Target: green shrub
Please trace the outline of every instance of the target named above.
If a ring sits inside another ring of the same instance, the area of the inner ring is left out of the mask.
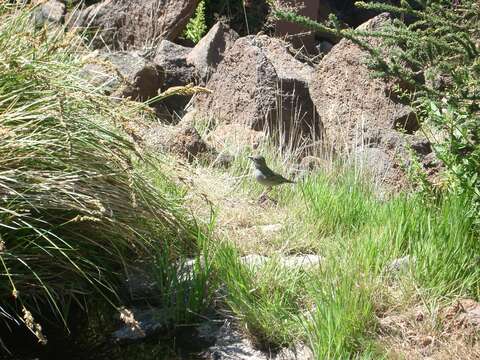
[[[207,26],[205,16],[205,0],[199,1],[195,14],[189,21],[184,32],[184,36],[188,39],[192,40],[194,43],[198,43],[205,34],[207,30]]]
[[[117,307],[121,302],[117,294],[118,286],[138,257],[146,259],[162,242],[193,242],[195,227],[185,219],[180,206],[145,179],[135,165],[140,158],[148,163],[148,158],[139,156],[134,147],[112,124],[120,126],[130,119],[146,120],[150,115],[141,104],[128,101],[115,101],[103,95],[80,77],[82,45],[79,37],[63,31],[34,30],[30,21],[30,12],[17,7],[4,14],[0,26],[0,274],[0,319],[19,318],[43,341],[41,327],[37,322],[42,320],[41,311],[48,307],[65,323],[69,302],[102,298]]]
[[[218,20],[225,21],[235,30],[241,35],[255,34],[264,28],[269,8],[265,0],[250,1],[248,7],[245,0],[203,0],[199,2],[195,15],[189,21],[182,36],[191,40],[196,44]]]
[[[480,38],[480,6],[477,1],[467,0],[456,5],[449,1],[404,1],[400,7],[384,7],[379,4],[358,3],[360,7],[389,11],[401,17],[409,17],[409,22],[397,20],[376,35],[382,38],[387,47],[392,46],[394,50],[388,53],[386,59],[378,57],[377,52],[373,53],[371,66],[376,69],[378,75],[399,84],[399,92],[415,107],[423,132],[433,145],[434,150],[447,169],[446,187],[455,194],[467,194],[471,199],[471,214],[477,217],[480,212],[480,120],[478,103],[480,87],[480,70],[478,42]]]
[[[477,1],[469,0],[459,2],[411,0],[402,2],[399,6],[388,5],[376,2],[358,2],[356,6],[377,11],[388,11],[397,17],[394,21],[378,31],[368,32],[335,27],[331,28],[290,12],[277,10],[276,14],[283,19],[300,23],[317,31],[348,38],[370,52],[371,56],[370,65],[376,75],[396,83],[398,95],[413,106],[421,125],[421,130],[431,143],[436,154],[446,167],[445,181],[442,185],[456,195],[466,194],[469,199],[470,216],[476,217],[479,224],[480,204],[480,116],[478,103],[480,87],[480,69],[478,44],[480,40],[480,6]],[[363,39],[372,36],[382,38],[384,51],[370,47]]]

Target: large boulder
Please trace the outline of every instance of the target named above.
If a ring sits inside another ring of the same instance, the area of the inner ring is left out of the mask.
[[[312,69],[294,58],[288,51],[284,42],[280,40],[263,36],[249,36],[238,39],[226,54],[216,71],[206,85],[213,93],[198,96],[195,100],[195,105],[201,117],[215,119],[217,124],[226,123],[238,123],[255,130],[269,130],[270,134],[275,136],[279,134],[287,138],[295,140],[302,136],[320,135],[320,124],[308,91],[308,82]]]
[[[99,3],[92,5],[74,14],[70,22],[74,27],[91,28],[99,32],[91,44],[98,48],[107,46],[111,49],[125,50],[134,48],[138,49],[150,46],[160,39],[174,40],[181,32],[198,5],[199,0],[105,0]]]
[[[162,87],[164,75],[161,67],[146,59],[141,56],[136,52],[114,52],[110,53],[102,53],[90,61],[83,69],[81,75],[95,86],[100,87],[108,94],[116,96],[130,98],[133,100],[144,101],[157,95],[158,91]]]
[[[161,67],[164,71],[165,76],[164,89],[175,86],[183,86],[196,81],[197,76],[194,66],[187,63],[187,56],[192,49],[187,47],[176,44],[168,40],[164,40],[157,46],[153,62]],[[173,123],[180,118],[186,106],[190,100],[192,96],[186,96],[174,95],[167,98],[155,105],[157,116],[167,122]]]
[[[187,55],[191,52],[191,48],[179,45],[167,40],[162,40],[156,48],[155,56],[153,62],[163,68],[165,73],[165,82],[164,84],[165,88],[176,86],[186,85],[195,80],[195,70],[193,66],[187,63]]]
[[[234,43],[239,37],[235,31],[227,27],[218,21],[198,43],[187,56],[187,62],[195,67],[197,73],[202,81],[205,82],[209,79],[211,75],[216,69],[219,63],[223,60],[224,54]]]
[[[372,77],[372,72],[365,64],[369,54],[349,40],[343,39],[324,57],[317,67],[309,85],[310,93],[325,130],[325,140],[339,153],[351,153],[353,158],[372,170],[374,174],[389,182],[397,182],[402,176],[398,155],[406,155],[406,149],[410,143],[418,142],[418,136],[413,136],[419,126],[413,110],[396,97],[392,85],[381,79]],[[379,30],[392,20],[388,14],[381,14],[360,26],[359,30]],[[381,39],[369,37],[366,41],[372,46],[381,48]]]
[[[65,19],[66,11],[66,7],[64,1],[54,0],[49,0],[38,5],[33,12],[33,16],[35,25],[40,27],[44,25],[53,24],[63,24]]]

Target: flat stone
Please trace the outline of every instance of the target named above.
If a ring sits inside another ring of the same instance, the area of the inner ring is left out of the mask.
[[[278,263],[283,266],[287,268],[300,268],[305,269],[316,266],[320,265],[323,260],[322,256],[311,254],[305,254],[307,255],[302,255],[284,256],[278,259]],[[251,254],[245,256],[241,258],[242,263],[245,265],[253,268],[262,266],[270,260],[269,257],[256,254]]]
[[[173,313],[175,312],[171,309],[162,309],[150,307],[151,308],[133,308],[129,310],[133,315],[134,320],[136,323],[136,327],[129,324],[125,324],[119,329],[113,332],[112,337],[112,342],[120,344],[131,343],[143,340],[158,333],[171,325]]]
[[[285,267],[290,268],[302,268],[304,269],[312,267],[319,266],[323,260],[322,256],[311,254],[306,255],[290,256],[282,258],[282,262]]]
[[[255,349],[249,339],[237,330],[234,327],[232,323],[227,320],[220,329],[217,335],[217,340],[214,346],[210,347],[204,354],[206,359],[215,360],[267,360],[268,358],[265,354],[260,351]]]
[[[283,229],[283,225],[281,224],[267,224],[269,225],[265,225],[259,226],[257,228],[258,230],[265,235],[272,235],[279,232]]]
[[[395,273],[402,272],[407,270],[411,263],[411,259],[409,255],[393,260],[387,267],[388,271]]]

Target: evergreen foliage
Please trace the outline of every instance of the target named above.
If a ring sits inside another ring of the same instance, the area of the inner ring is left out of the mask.
[[[332,34],[350,39],[371,53],[370,67],[375,70],[374,74],[395,83],[400,96],[413,106],[422,125],[421,130],[432,144],[437,157],[442,161],[446,169],[443,187],[456,194],[466,194],[471,200],[471,214],[477,218],[480,211],[480,116],[478,103],[480,96],[480,61],[478,56],[480,41],[480,4],[473,0],[456,1],[422,0],[402,0],[398,6],[373,2],[356,2],[359,8],[391,13],[395,17],[394,21],[378,31],[367,32],[324,25],[293,13],[277,9],[274,14],[281,19],[297,22],[316,31]],[[382,38],[384,52],[370,47],[364,39],[371,36]]]
[[[265,0],[254,1],[234,0],[201,0],[196,10],[195,16],[191,18],[183,34],[184,37],[197,43],[216,22],[226,20],[231,27],[241,35],[255,34],[264,28],[269,9]]]
[[[186,38],[191,40],[195,43],[198,43],[205,34],[207,30],[207,26],[205,16],[205,0],[201,0],[198,5],[195,14],[195,16],[191,18],[186,27],[184,35]]]

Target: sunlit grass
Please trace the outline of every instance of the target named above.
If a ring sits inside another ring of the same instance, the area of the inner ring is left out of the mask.
[[[464,296],[479,298],[480,273],[475,256],[480,250],[480,246],[472,229],[472,221],[461,198],[446,195],[435,203],[426,201],[420,194],[399,194],[388,199],[379,199],[366,182],[348,170],[339,169],[333,173],[321,171],[306,177],[295,186],[279,191],[277,211],[288,211],[292,217],[284,226],[295,230],[282,232],[291,241],[295,241],[291,236],[292,231],[301,239],[303,232],[315,237],[307,251],[321,255],[324,259],[319,269],[283,271],[273,264],[259,268],[254,273],[241,263],[233,250],[224,251],[218,262],[220,277],[225,280],[227,287],[227,303],[251,335],[260,342],[275,346],[293,345],[299,340],[308,343],[318,359],[361,358],[382,358],[382,351],[375,344],[378,312],[383,305],[381,300],[396,276],[401,276],[401,281],[414,287],[424,303],[448,303],[448,299]],[[388,268],[392,260],[408,255],[411,260],[405,271],[398,275]],[[411,293],[406,292],[402,301],[411,301]],[[260,291],[266,282],[270,291]]]
[[[135,146],[123,133],[132,119],[138,122],[150,121],[152,115],[143,104],[107,97],[80,77],[83,50],[81,38],[62,29],[33,29],[28,9],[12,7],[2,18],[0,25],[0,274],[0,320],[10,321],[10,317],[24,323],[42,342],[46,340],[38,323],[43,323],[43,310],[48,309],[66,326],[69,304],[73,301],[83,306],[89,299],[102,300],[116,307],[122,305],[118,289],[137,258],[146,260],[167,247],[169,251],[168,261],[176,263],[179,252],[173,248],[194,249],[203,234],[182,208],[182,192],[165,176],[158,173],[158,168],[149,156],[138,153]],[[144,169],[157,173],[154,179]]]

